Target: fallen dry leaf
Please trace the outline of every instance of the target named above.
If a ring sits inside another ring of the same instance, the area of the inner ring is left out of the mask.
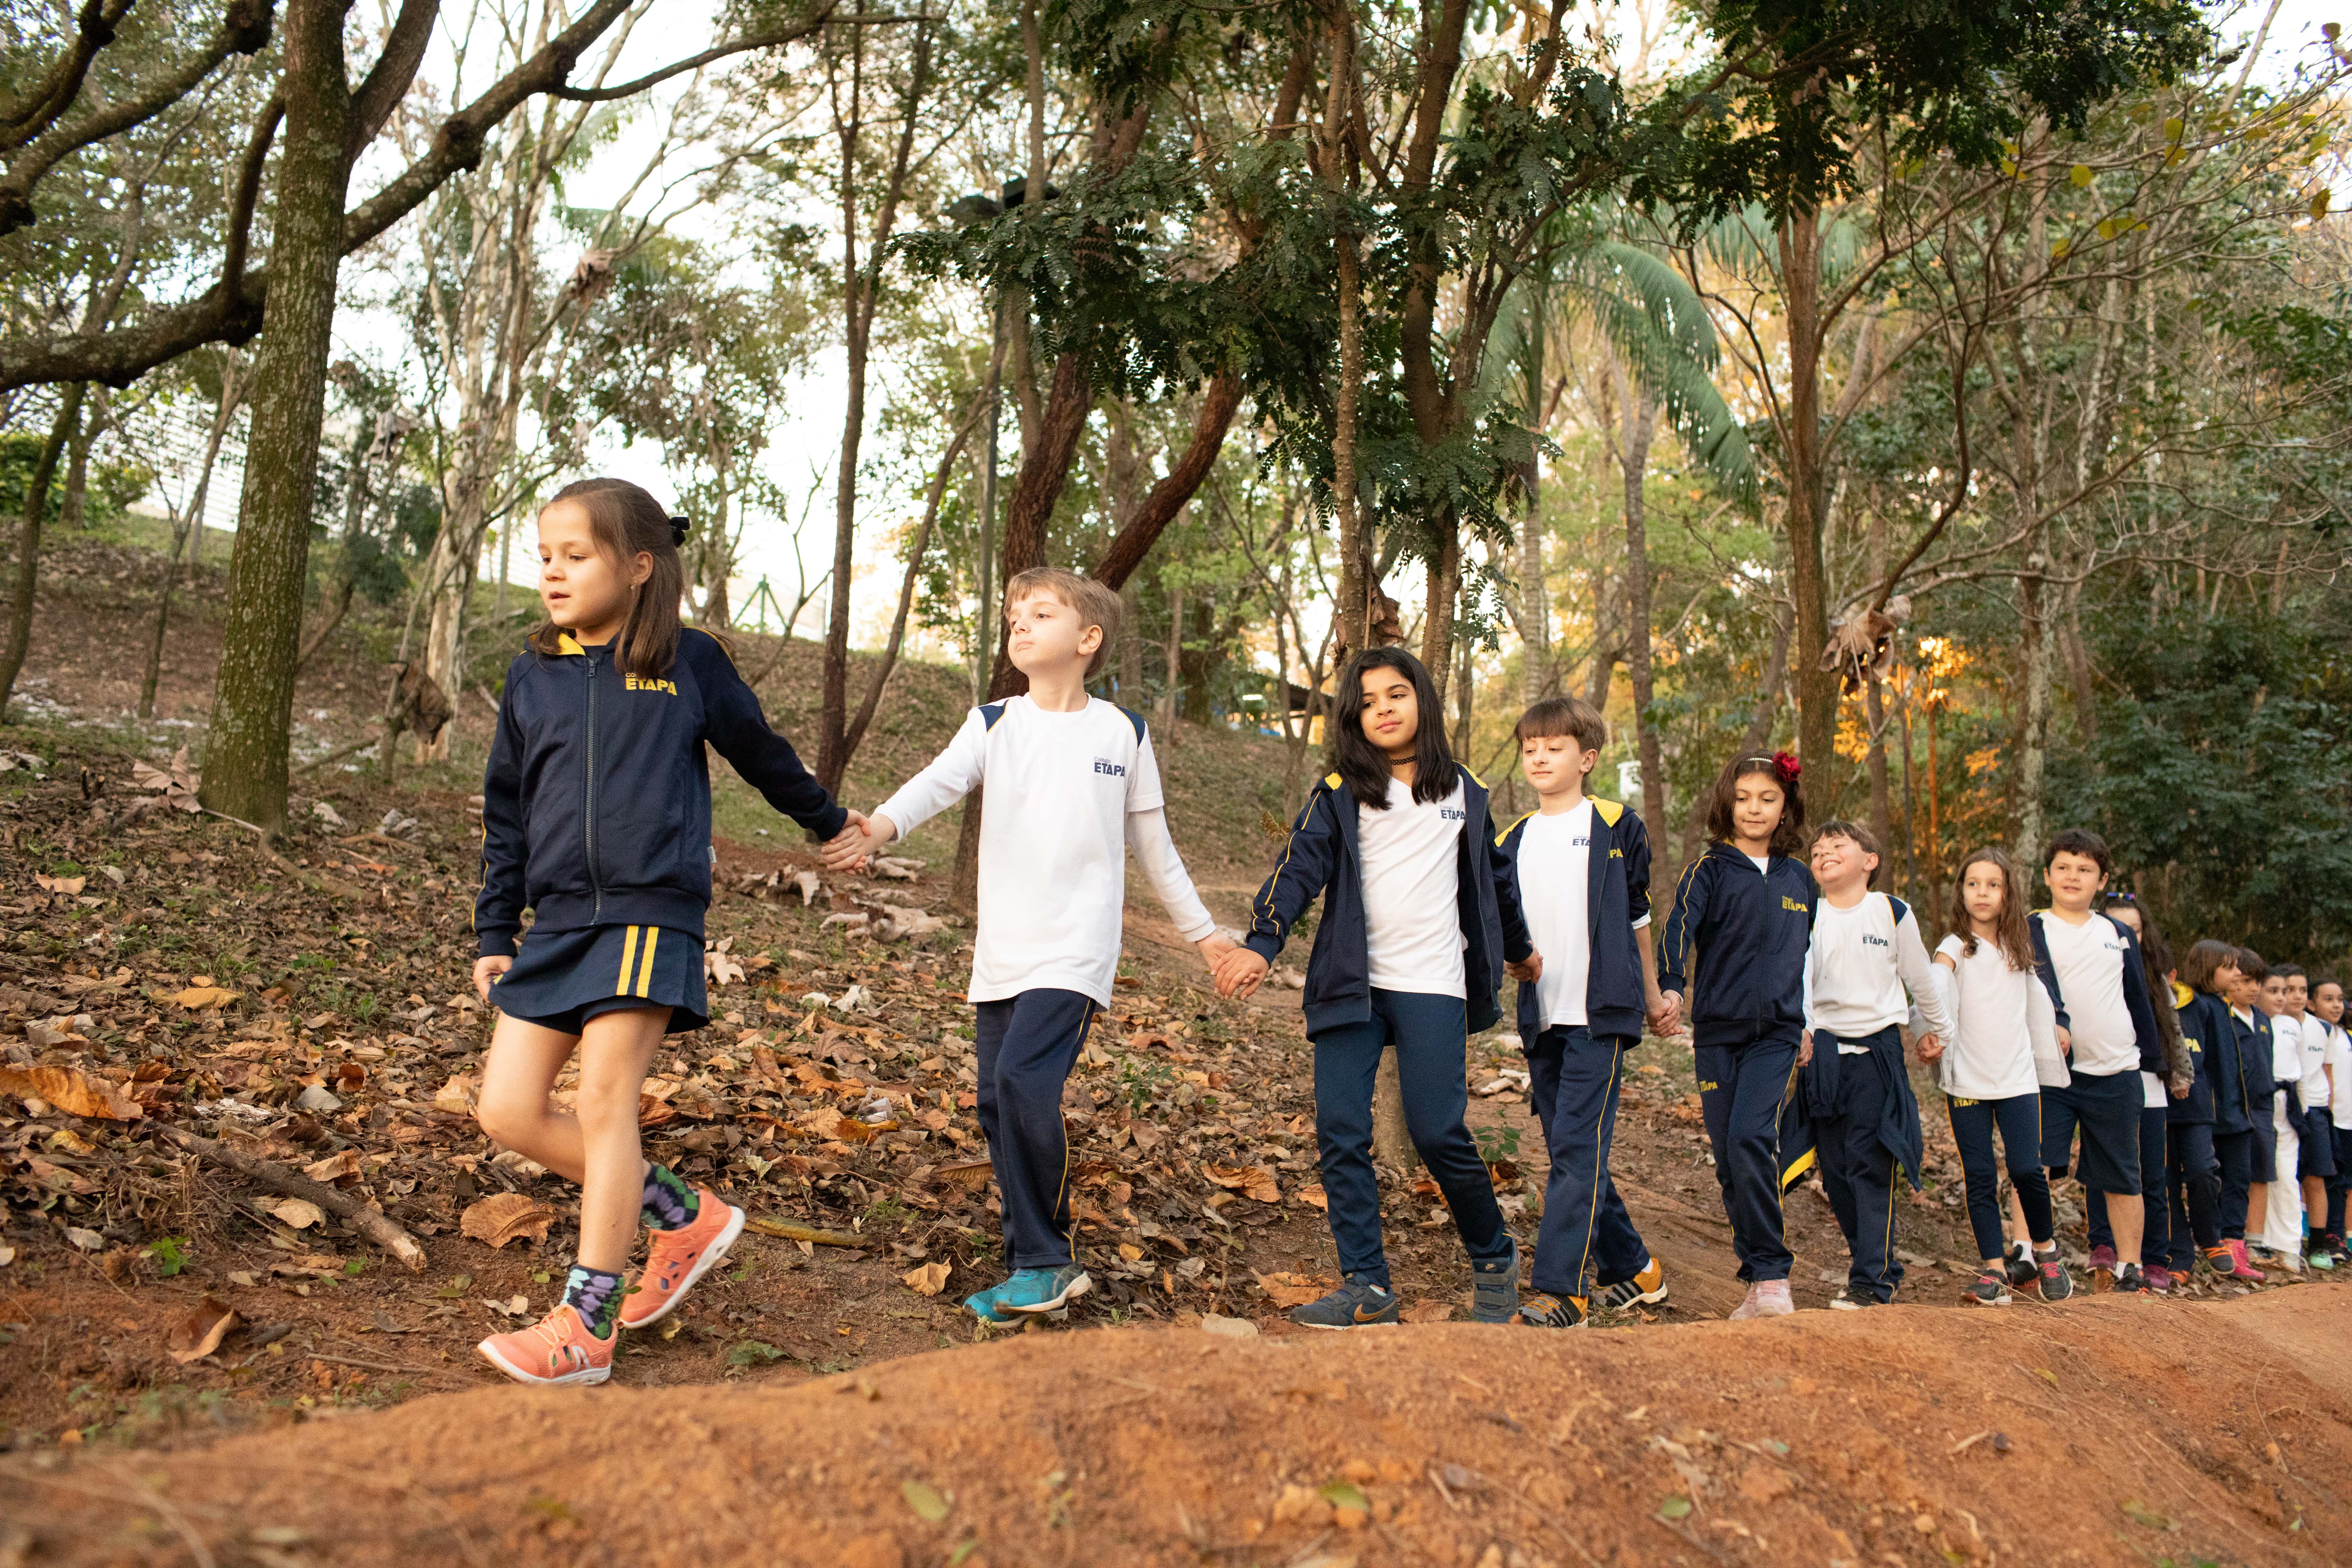
[[[1334,1287],[1335,1281],[1317,1279],[1291,1272],[1257,1275],[1257,1283],[1276,1308],[1286,1310],[1318,1300]]]
[[[433,1101],[434,1109],[447,1114],[465,1115],[471,1111],[474,1100],[474,1084],[464,1075],[452,1075],[436,1093]]]
[[[1322,1185],[1318,1183],[1299,1189],[1294,1195],[1297,1201],[1328,1212],[1328,1197]]]
[[[212,1296],[205,1296],[194,1310],[167,1333],[166,1349],[175,1362],[184,1364],[213,1353],[242,1321],[236,1312]]]
[[[1416,1302],[1402,1310],[1401,1315],[1405,1321],[1416,1323],[1442,1322],[1449,1321],[1454,1316],[1454,1307],[1450,1301],[1434,1298]]]
[[[360,1156],[357,1149],[347,1149],[336,1154],[305,1166],[302,1173],[310,1179],[323,1184],[331,1184],[343,1177],[356,1175],[360,1169]]]
[[[43,890],[58,894],[71,895],[79,894],[85,888],[88,879],[84,877],[57,877],[37,874],[36,879],[37,884]]]
[[[238,993],[208,984],[190,986],[175,994],[170,999],[185,1009],[195,1010],[223,1007],[238,999]]]
[[[950,1265],[946,1261],[936,1261],[917,1268],[902,1275],[902,1281],[919,1294],[927,1297],[936,1296],[943,1289],[950,1273]]]
[[[37,1066],[27,1068],[0,1067],[0,1094],[41,1100],[69,1114],[93,1119],[127,1121],[140,1119],[144,1114],[141,1107],[114,1082],[66,1068]]]
[[[269,1212],[291,1228],[299,1231],[324,1223],[325,1213],[316,1203],[301,1198],[287,1198],[270,1205]]]
[[[1212,1182],[1222,1187],[1241,1191],[1255,1201],[1271,1205],[1280,1202],[1280,1192],[1273,1173],[1261,1166],[1230,1166],[1206,1163],[1202,1172]]]
[[[469,1205],[461,1215],[461,1233],[498,1249],[519,1237],[543,1240],[555,1214],[522,1194],[502,1193],[485,1197]]]
[[[976,1189],[985,1185],[991,1178],[992,1170],[990,1162],[984,1160],[943,1164],[934,1169],[930,1176],[933,1182],[968,1189]]]

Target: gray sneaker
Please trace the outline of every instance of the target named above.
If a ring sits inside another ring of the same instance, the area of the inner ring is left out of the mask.
[[[1322,1298],[1292,1310],[1291,1321],[1307,1328],[1334,1331],[1380,1325],[1396,1325],[1401,1322],[1399,1300],[1391,1289],[1367,1280],[1350,1279]]]
[[[1472,1321],[1498,1325],[1508,1323],[1519,1305],[1519,1256],[1515,1238],[1510,1238],[1510,1250],[1507,1258],[1487,1263],[1473,1262],[1474,1293]]]

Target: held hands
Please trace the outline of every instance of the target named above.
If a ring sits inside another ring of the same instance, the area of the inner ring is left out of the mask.
[[[1200,940],[1195,945],[1209,966],[1213,977],[1225,959],[1237,950],[1237,945],[1219,931],[1213,931],[1210,935]]]
[[[1257,990],[1270,971],[1270,963],[1265,958],[1245,946],[1232,945],[1229,951],[1215,961],[1213,968],[1215,986],[1219,995],[1225,998],[1248,997]]]
[[[1525,983],[1535,983],[1539,981],[1543,967],[1543,962],[1540,952],[1531,951],[1527,960],[1516,962],[1506,962],[1505,972],[1510,978]]]
[[[2054,1026],[2055,1038],[2063,1055],[2071,1056],[2072,1042],[2070,1030],[2063,1026]]]
[[[511,969],[515,962],[512,956],[489,955],[478,958],[473,972],[473,981],[479,998],[485,1003],[488,1002],[491,986],[497,978]]]
[[[1919,1061],[1930,1063],[1938,1060],[1945,1051],[1945,1045],[1936,1035],[1930,1034],[1919,1037],[1916,1042]]]
[[[828,870],[844,871],[861,869],[872,855],[897,839],[897,826],[887,817],[870,817],[851,809],[842,832],[821,847],[821,858]]]
[[[1661,993],[1653,987],[1645,1000],[1645,1011],[1651,1033],[1661,1037],[1672,1037],[1681,1033],[1680,1012],[1682,998],[1679,993]]]
[[[1813,1040],[1812,1032],[1809,1030],[1801,1032],[1800,1048],[1796,1059],[1798,1067],[1801,1068],[1809,1065],[1813,1056]]]

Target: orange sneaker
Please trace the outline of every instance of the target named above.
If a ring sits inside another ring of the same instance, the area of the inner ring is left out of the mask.
[[[609,1379],[617,1336],[601,1340],[591,1333],[576,1309],[567,1303],[559,1305],[538,1324],[481,1341],[477,1348],[484,1357],[516,1382],[548,1386],[600,1384]]]
[[[708,1187],[698,1187],[698,1206],[696,1219],[677,1231],[652,1230],[647,1261],[636,1285],[625,1299],[619,1317],[620,1326],[629,1330],[643,1330],[667,1316],[698,1279],[721,1260],[745,1226],[745,1212],[726,1204]]]

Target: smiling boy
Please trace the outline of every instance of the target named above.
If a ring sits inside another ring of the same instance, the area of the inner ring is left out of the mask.
[[[2029,925],[2039,971],[2055,1007],[2062,1046],[2070,1055],[2070,1083],[2043,1089],[2043,1163],[2054,1178],[2074,1168],[2086,1194],[2100,1194],[2111,1224],[2115,1246],[2092,1256],[2095,1282],[2111,1271],[2117,1292],[2138,1293],[2147,1289],[2140,1261],[2146,1218],[2140,1171],[2141,1115],[2150,1084],[2164,1068],[2162,1047],[2136,941],[2126,926],[2093,910],[2112,870],[2108,847],[2097,834],[2072,828],[2053,837],[2044,859],[2052,906],[2031,915]],[[2078,1130],[2082,1144],[2079,1163],[2073,1153]]]
[[[1062,1095],[1095,1012],[1109,1005],[1120,950],[1127,851],[1130,849],[1181,934],[1212,963],[1231,949],[1196,893],[1170,837],[1154,755],[1143,719],[1085,691],[1114,644],[1122,609],[1116,593],[1071,572],[1042,567],[1017,574],[1005,593],[1009,658],[1029,679],[1028,692],[974,709],[946,750],[872,815],[863,834],[848,833],[825,847],[827,866],[845,869],[988,784],[979,848],[979,914],[969,998],[976,1005],[977,1100],[1003,1209],[1007,1281],[965,1301],[982,1320],[998,1324],[1060,1309],[1091,1287],[1075,1255]]]

